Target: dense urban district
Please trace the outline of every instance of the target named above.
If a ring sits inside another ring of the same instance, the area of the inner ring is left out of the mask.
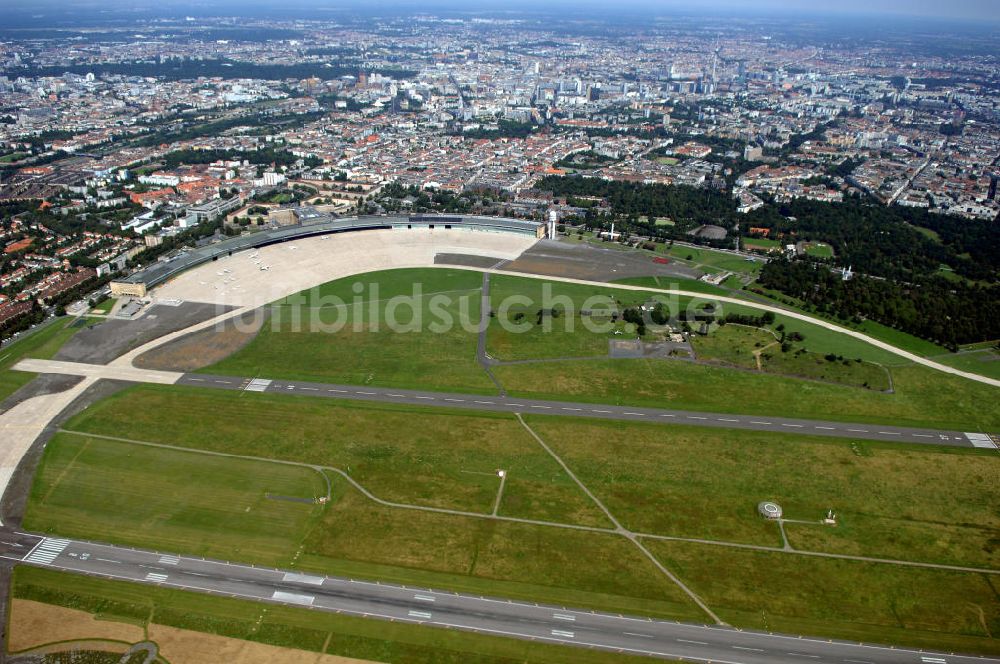
[[[0,664],[241,664],[398,662],[476,664],[684,661],[742,664],[961,664],[1000,662],[1000,43],[996,25],[641,13],[620,8],[433,11],[192,3],[188,10],[135,1],[63,13],[42,1],[0,9],[0,633]]]

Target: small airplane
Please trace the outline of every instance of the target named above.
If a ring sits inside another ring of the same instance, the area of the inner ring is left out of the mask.
[[[259,269],[262,271],[266,271],[270,270],[271,265],[264,265],[266,266],[261,266]]]

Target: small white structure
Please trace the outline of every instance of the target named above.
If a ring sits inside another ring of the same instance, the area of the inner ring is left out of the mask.
[[[782,518],[782,508],[776,503],[768,501],[759,503],[758,508],[759,513],[765,518],[771,520],[776,520]]]

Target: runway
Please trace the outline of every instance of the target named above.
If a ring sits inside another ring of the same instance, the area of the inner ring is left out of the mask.
[[[308,572],[259,567],[4,530],[0,532],[0,559],[102,577],[345,614],[625,653],[721,664],[762,664],[814,662],[820,664],[1000,664],[1000,659],[953,655],[767,633],[601,613],[563,607],[321,575]]]
[[[209,388],[299,395],[306,396],[488,411],[531,413],[550,415],[725,428],[907,443],[997,449],[996,440],[988,434],[892,426],[731,414],[542,400],[511,397],[459,394],[283,380],[257,379],[199,374],[183,374],[175,384]]]

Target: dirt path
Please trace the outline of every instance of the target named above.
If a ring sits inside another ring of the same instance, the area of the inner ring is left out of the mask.
[[[778,345],[778,341],[776,341],[756,350],[752,351],[755,360],[757,371],[763,371],[763,367],[761,357],[762,353],[772,347]]]

